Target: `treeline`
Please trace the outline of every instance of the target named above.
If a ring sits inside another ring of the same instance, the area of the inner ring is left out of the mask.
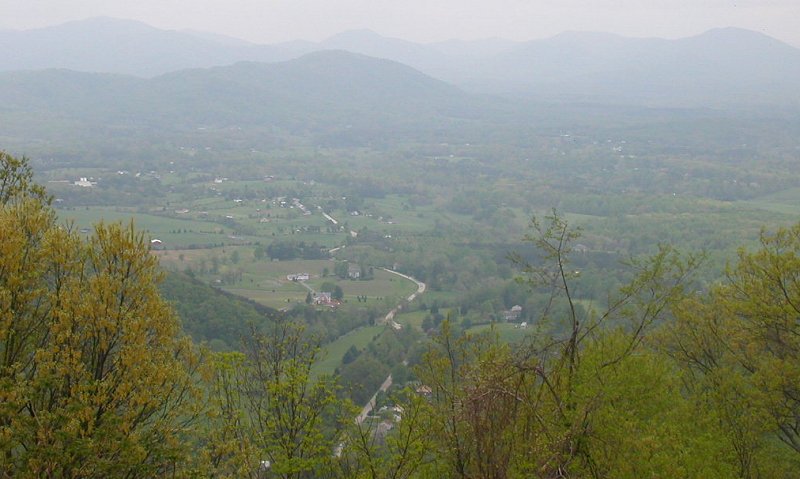
[[[276,240],[265,247],[257,246],[254,252],[256,259],[261,259],[267,256],[271,259],[282,260],[289,260],[299,258],[311,260],[312,259],[324,259],[329,257],[328,249],[321,245],[315,242],[308,243],[304,241],[282,240]]]

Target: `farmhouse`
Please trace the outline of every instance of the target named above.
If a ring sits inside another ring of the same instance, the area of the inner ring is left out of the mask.
[[[522,307],[518,305],[514,305],[510,310],[503,311],[503,318],[505,321],[514,322],[519,320],[521,316],[522,311]]]
[[[348,272],[347,274],[349,279],[359,279],[361,276],[361,270],[359,266],[353,264],[349,264],[348,267]]]
[[[338,301],[333,299],[330,292],[319,292],[314,294],[313,299],[314,304],[327,306],[334,307],[338,306],[341,303]]]
[[[88,188],[95,186],[98,183],[90,181],[85,177],[81,177],[79,180],[74,182],[75,187],[76,186]]]

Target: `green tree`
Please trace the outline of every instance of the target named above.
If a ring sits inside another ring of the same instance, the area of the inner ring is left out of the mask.
[[[390,399],[403,405],[400,409],[402,418],[384,438],[378,430],[376,421],[363,421],[348,431],[347,442],[348,447],[341,463],[344,476],[349,478],[380,479],[403,479],[417,477],[440,477],[435,465],[426,464],[431,444],[427,427],[430,421],[430,408],[426,400],[408,389]]]
[[[347,365],[353,361],[359,356],[361,352],[355,345],[351,345],[351,347],[347,350],[342,358],[342,364]]]
[[[97,226],[93,237],[86,242],[68,228],[56,226],[54,213],[44,201],[43,190],[31,184],[28,165],[3,156],[3,201],[0,213],[0,392],[0,473],[7,477],[150,477],[179,469],[187,461],[188,445],[185,441],[197,412],[193,401],[198,393],[193,376],[200,363],[190,341],[180,333],[180,324],[168,305],[159,297],[156,285],[160,277],[156,258],[150,255],[142,235],[117,224]]]
[[[216,474],[228,477],[260,477],[262,466],[269,462],[269,474],[282,478],[310,478],[333,474],[336,468],[333,454],[346,421],[356,415],[346,402],[338,399],[335,382],[329,377],[311,378],[311,368],[318,356],[319,346],[305,335],[301,327],[285,319],[278,318],[265,333],[254,331],[246,341],[244,354],[218,356],[217,374],[213,389],[217,411],[214,415],[220,424],[211,424],[211,430],[216,432],[206,454],[217,465]]]
[[[671,306],[683,297],[687,279],[698,263],[694,258],[683,260],[667,247],[645,261],[633,262],[635,273],[632,281],[611,299],[605,312],[598,314],[579,309],[573,299],[568,255],[571,242],[578,236],[559,215],[553,214],[543,222],[533,221],[533,232],[526,239],[536,244],[542,252],[537,264],[522,263],[531,287],[550,290],[551,298],[546,304],[539,322],[562,323],[550,329],[541,328],[528,343],[515,347],[499,342],[495,333],[486,335],[456,334],[449,319],[442,324],[441,333],[418,369],[418,377],[430,388],[433,411],[430,430],[435,439],[435,450],[451,476],[495,478],[518,477],[618,477],[637,477],[636,470],[646,470],[641,462],[626,471],[621,463],[605,464],[600,457],[618,457],[623,451],[605,443],[613,437],[603,414],[613,409],[625,387],[632,387],[641,377],[631,381],[622,375],[617,382],[609,380],[643,353],[643,341],[652,325],[668,315]],[[645,401],[632,401],[627,408],[646,423],[650,414]],[[665,470],[685,471],[687,466],[682,457],[664,454],[664,460],[675,459]],[[676,437],[666,429],[656,442],[662,449]],[[553,307],[557,299],[568,305],[562,312]],[[691,436],[684,445],[701,443]]]
[[[0,204],[5,205],[14,202],[29,198],[49,204],[49,199],[43,187],[34,183],[32,178],[33,174],[27,159],[25,157],[17,158],[5,152],[0,150]]]
[[[340,301],[344,298],[344,294],[342,288],[338,285],[336,285],[333,290],[330,298]]]
[[[666,332],[667,351],[683,368],[691,381],[686,382],[696,400],[710,402],[726,432],[724,439],[735,453],[740,477],[778,477],[800,467],[800,324],[797,319],[800,315],[800,224],[790,228],[782,228],[773,234],[761,233],[761,247],[755,252],[740,250],[737,264],[728,270],[726,282],[713,288],[706,296],[689,298],[682,304],[676,322]]]

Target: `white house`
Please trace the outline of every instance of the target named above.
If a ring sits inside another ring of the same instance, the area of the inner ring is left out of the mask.
[[[98,183],[90,181],[85,177],[81,177],[79,180],[74,182],[75,187],[76,186],[88,188],[94,186]]]

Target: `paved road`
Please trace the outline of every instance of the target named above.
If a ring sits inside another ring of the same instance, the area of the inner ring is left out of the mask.
[[[361,425],[366,419],[375,407],[376,403],[377,395],[382,392],[386,392],[392,385],[392,376],[390,373],[369,401],[363,408],[355,420],[357,425]],[[426,289],[426,284],[412,277],[387,268],[380,268],[386,271],[411,281],[417,285],[417,291],[410,295],[407,299],[410,303],[418,296],[424,293]],[[394,321],[395,314],[402,308],[402,303],[388,313],[383,320],[384,324],[389,323],[394,329],[402,329],[401,325]],[[340,458],[345,443],[339,443],[334,450],[334,455]]]
[[[371,398],[368,403],[364,406],[359,414],[356,419],[356,424],[361,425],[366,418],[369,414],[375,408],[376,404],[377,395],[382,392],[386,392],[390,388],[392,384],[392,375],[390,374],[385,380],[376,392]]]
[[[396,275],[413,282],[417,285],[417,291],[412,294],[406,299],[408,302],[412,302],[418,296],[425,292],[426,288],[426,284],[412,277],[387,268],[380,268],[388,272]],[[390,324],[394,329],[398,330],[402,329],[402,326],[394,320],[395,315],[402,309],[403,305],[399,304],[384,317],[382,324]]]
[[[387,268],[381,268],[386,271],[411,281],[415,283],[418,287],[417,291],[408,297],[407,301],[411,302],[419,295],[423,294],[426,289],[426,284],[412,277],[398,272]]]

